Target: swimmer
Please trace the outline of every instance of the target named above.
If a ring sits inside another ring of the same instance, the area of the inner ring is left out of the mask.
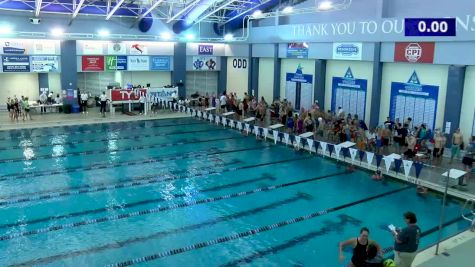
[[[380,167],[378,167],[375,173],[372,177],[372,179],[377,180],[381,180],[383,179],[383,175]]]
[[[416,189],[417,194],[422,195],[427,194],[428,192],[428,188],[420,185],[418,185]]]

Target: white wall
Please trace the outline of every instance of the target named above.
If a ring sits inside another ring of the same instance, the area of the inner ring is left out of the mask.
[[[314,85],[315,83],[315,60],[301,59],[282,59],[281,62],[281,72],[280,77],[281,81],[280,88],[280,94],[282,99],[286,97],[285,95],[286,81],[286,73],[295,73],[299,64],[300,64],[302,68],[303,74],[307,74],[312,75],[312,81]],[[312,103],[314,98],[313,94],[313,90],[312,93]]]
[[[171,72],[122,72],[122,87],[128,83],[132,83],[134,85],[139,85],[146,86],[146,84],[150,83],[152,87],[160,87],[171,84]]]
[[[115,82],[114,72],[81,72],[77,74],[77,84],[81,91],[84,90],[95,96],[100,96],[101,92],[105,90],[109,84]]]
[[[237,93],[238,98],[243,98],[244,93],[248,91],[248,70],[250,66],[250,60],[247,58],[227,57],[227,85],[226,92],[228,93],[233,92]],[[233,68],[233,59],[247,59],[247,68],[243,69]]]
[[[58,93],[61,94],[61,90],[62,90],[61,86],[60,73],[48,73],[48,78],[49,90],[52,91],[56,94]]]
[[[39,96],[39,90],[38,73],[0,73],[0,100],[2,101],[2,105],[4,104],[8,97],[13,97],[15,94],[19,99],[22,95],[29,98],[31,100],[38,100]]]
[[[273,89],[274,85],[274,58],[259,58],[259,62],[258,85],[258,95],[264,97],[268,103],[272,103],[274,99]],[[280,98],[283,99],[283,97]]]
[[[368,125],[370,119],[371,101],[372,85],[373,73],[373,63],[366,61],[343,61],[329,60],[326,65],[325,98],[325,110],[331,110],[332,84],[332,77],[343,77],[349,67],[351,68],[354,78],[359,79],[367,79],[366,107],[365,112],[365,121]]]
[[[382,82],[380,112],[379,121],[380,123],[384,122],[389,114],[391,87],[391,82],[407,82],[414,71],[417,73],[421,84],[439,86],[438,100],[435,127],[442,129],[443,125],[447,87],[448,65],[415,64],[405,63],[384,63],[383,68]]]
[[[463,93],[462,106],[460,117],[460,127],[461,131],[464,136],[465,144],[468,144],[468,140],[472,133],[472,129],[474,121],[475,101],[475,66],[468,66],[466,69],[465,78],[464,89]]]

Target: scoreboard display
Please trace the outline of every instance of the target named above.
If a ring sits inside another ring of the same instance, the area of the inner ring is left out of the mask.
[[[405,36],[456,36],[456,18],[405,18]]]

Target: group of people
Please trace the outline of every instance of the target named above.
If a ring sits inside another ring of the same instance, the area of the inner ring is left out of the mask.
[[[17,96],[12,96],[14,97],[8,97],[6,103],[7,109],[9,116],[10,119],[13,123],[14,121],[18,122],[20,117],[21,117],[24,122],[25,119],[29,119],[32,120],[30,112],[30,107],[29,98],[24,96],[17,98]]]
[[[421,230],[417,224],[417,216],[412,212],[406,212],[403,216],[407,226],[401,229],[397,228],[390,228],[394,241],[394,262],[392,266],[403,267],[410,267],[416,256],[420,238],[421,236]],[[359,236],[339,243],[339,257],[340,261],[344,261],[344,248],[350,246],[353,250],[353,254],[349,266],[352,267],[376,267],[391,266],[392,260],[388,260],[383,266],[383,254],[380,246],[373,240],[369,240],[369,229],[365,227],[361,228]]]
[[[58,104],[62,104],[63,100],[59,93],[55,95],[57,96],[54,96],[54,92],[52,91],[46,92],[48,91],[42,91],[41,95],[40,93],[38,104],[40,105],[41,113],[46,113],[46,111],[47,105]]]

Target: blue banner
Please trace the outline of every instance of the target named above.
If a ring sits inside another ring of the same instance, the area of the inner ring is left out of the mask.
[[[332,84],[332,94],[331,107],[332,111],[336,111],[341,106],[345,113],[353,115],[356,114],[358,115],[358,119],[363,120],[365,119],[366,100],[367,86],[367,79],[355,79],[350,68],[348,68],[344,77],[333,77]]]
[[[127,70],[127,56],[117,56],[117,70]]]
[[[287,58],[302,58],[300,59],[308,58],[308,45],[305,43],[289,43],[287,47]]]
[[[152,56],[150,60],[150,69],[156,71],[169,71],[171,70],[170,66],[171,61],[171,57],[169,56]]]
[[[400,121],[405,121],[408,117],[412,118],[413,125],[409,125],[410,127],[419,126],[424,123],[428,128],[433,129],[435,128],[436,115],[437,107],[439,86],[420,84],[419,79],[415,71],[414,71],[408,82],[391,82],[391,95],[389,115],[393,120],[399,117]]]
[[[29,56],[3,56],[2,58],[3,68],[3,72],[30,72],[30,65]]]

